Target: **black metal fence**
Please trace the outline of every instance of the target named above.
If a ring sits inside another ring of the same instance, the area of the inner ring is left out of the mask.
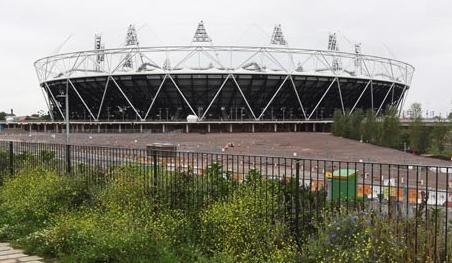
[[[340,209],[344,211],[369,210],[375,211],[391,220],[398,229],[398,237],[414,248],[415,255],[427,241],[432,241],[433,246],[430,257],[439,262],[449,261],[451,252],[449,219],[451,215],[452,199],[451,187],[452,167],[429,166],[311,159],[194,152],[168,151],[160,150],[150,147],[142,149],[118,148],[0,141],[0,182],[25,167],[45,166],[63,175],[82,176],[87,183],[102,187],[108,181],[120,177],[127,181],[136,180],[141,188],[165,206],[184,210],[188,212],[197,210],[219,200],[230,200],[237,189],[246,184],[260,184],[252,194],[257,207],[262,207],[269,217],[277,217],[290,225],[296,238],[303,234],[301,228],[306,229],[322,216],[324,209]]]

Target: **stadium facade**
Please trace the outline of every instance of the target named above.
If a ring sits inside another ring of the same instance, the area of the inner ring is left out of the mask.
[[[336,35],[330,33],[326,50],[301,49],[288,47],[280,25],[275,26],[270,44],[264,47],[240,46],[214,46],[202,22],[198,24],[191,46],[140,47],[135,27],[129,26],[124,47],[109,49],[105,48],[100,35],[96,35],[93,50],[60,54],[39,59],[34,64],[43,94],[53,120],[61,121],[66,119],[66,95],[69,102],[69,120],[100,122],[110,121],[151,122],[187,121],[187,117],[193,117],[197,122],[210,121],[252,121],[256,122],[271,121],[304,121],[330,119],[336,110],[340,110],[345,114],[358,110],[373,109],[380,114],[390,106],[400,108],[409,89],[414,70],[412,66],[401,61],[381,57],[362,54],[360,45],[356,45],[353,52],[339,52]]]

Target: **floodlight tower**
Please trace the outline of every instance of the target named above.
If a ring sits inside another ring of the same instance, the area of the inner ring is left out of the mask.
[[[204,22],[201,20],[198,24],[198,25],[193,38],[192,41],[192,45],[201,45],[206,44],[210,45],[212,44],[212,40],[207,33],[206,28],[205,30]]]
[[[355,74],[362,74],[362,60],[361,56],[362,52],[361,47],[361,43],[356,43],[354,46],[355,60],[354,58]]]
[[[199,47],[200,52],[198,52],[198,68],[202,68],[201,65],[201,54],[202,46],[210,46],[214,45],[212,40],[208,34],[204,25],[204,22],[201,20],[198,24],[192,40],[191,45]],[[211,63],[209,63],[208,68],[212,68],[215,66]],[[218,62],[218,53],[215,52],[215,56]]]
[[[282,46],[287,47],[289,46],[287,41],[282,31],[282,27],[281,24],[278,24],[274,26],[274,27],[272,35],[270,42],[270,46]],[[293,66],[293,69],[295,64],[292,53],[288,55],[289,63],[290,61],[292,68]],[[298,69],[300,68],[299,66]]]
[[[125,43],[125,47],[133,48],[137,48],[139,47],[139,43],[135,26],[131,24],[128,28]],[[123,68],[127,68],[132,69],[133,67],[133,61],[132,59],[134,55],[130,51],[126,56],[124,60]]]
[[[330,33],[329,35],[328,44],[328,48],[326,48],[330,51],[334,51],[335,52],[339,51],[339,48],[337,42],[337,38],[336,33]],[[341,64],[339,59],[335,56],[333,54],[332,67],[335,72],[341,68],[340,64]]]
[[[102,41],[102,36],[99,34],[95,34],[94,46],[94,50],[98,51],[97,52],[96,58],[95,71],[100,71],[101,64],[104,62],[105,58],[105,51],[104,53],[105,47]]]
[[[279,25],[275,25],[274,28],[270,43],[271,45],[288,46],[288,42],[286,40],[283,34],[281,24],[277,24]]]

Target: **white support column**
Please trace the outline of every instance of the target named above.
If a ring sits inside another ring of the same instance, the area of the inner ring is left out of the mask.
[[[93,114],[82,97],[81,96],[77,89],[75,87],[70,79],[67,79],[69,83],[80,99],[85,108],[93,119],[95,121],[97,121],[96,117]]]
[[[143,119],[140,115],[136,109],[130,101],[128,97],[125,94],[119,85],[113,77],[111,77],[111,79],[123,96],[132,108],[136,114],[138,118],[142,121],[143,121]]]
[[[300,97],[296,88],[296,86],[292,77],[293,76],[288,77],[290,78],[292,85],[298,101],[302,110],[305,120],[307,119],[307,116],[303,105],[301,101]]]
[[[48,108],[48,111],[52,121],[54,121],[53,111],[51,107],[50,108],[50,104],[48,96],[44,90],[44,89],[41,85],[40,87],[41,91],[44,97],[46,104]]]
[[[339,78],[335,78],[338,80],[336,80],[339,93],[340,100],[342,109],[343,115],[345,115],[345,109],[343,100],[342,93],[340,85],[340,81]]]
[[[374,106],[374,94],[373,83],[371,79],[370,89],[371,87],[371,103],[372,111],[373,111],[375,107]]]
[[[212,105],[223,88],[227,82],[228,79],[230,78],[231,74],[228,74],[224,81],[223,82],[220,87],[217,91],[213,98],[204,112],[201,118],[201,120],[204,120],[207,113],[210,109]]]
[[[46,88],[48,90],[46,91],[50,93],[55,105],[57,108],[63,119],[64,120],[65,120],[65,116],[62,111],[59,105],[59,103],[55,98],[52,92],[51,91],[51,90],[47,83],[44,83],[44,84]]]
[[[180,89],[174,80],[171,75],[168,74],[168,76],[176,88],[183,99],[184,101],[190,109],[193,114],[194,115],[199,118],[199,117],[193,109],[192,107]]]
[[[327,89],[322,96],[310,114],[308,118],[308,120],[311,119],[312,116],[317,109],[319,105],[320,105],[324,98],[331,88],[333,84],[334,84],[336,80],[337,82],[337,78],[334,78],[330,84]]]
[[[244,95],[244,94],[236,79],[234,75],[231,75],[234,82],[237,87],[238,88],[241,95],[250,111],[255,121],[256,120],[257,120],[256,116],[255,116],[254,112],[248,102],[248,101]]]
[[[351,115],[359,102],[361,99],[363,95],[367,89],[371,82],[371,80],[369,80],[366,85],[365,87],[358,98],[354,105],[350,111],[349,115]]]
[[[403,105],[404,99],[406,95],[407,91],[407,86],[405,85],[399,98],[398,104],[397,107],[399,109],[399,113],[398,113],[400,117],[400,115],[403,109]]]
[[[108,76],[106,82],[103,94],[99,108],[97,116],[97,118],[95,119],[99,120],[101,112],[105,98],[109,83],[110,79],[110,76]],[[109,117],[108,115],[107,117]]]
[[[263,110],[257,119],[260,120],[264,114],[267,109],[271,104],[275,98],[286,82],[289,77],[289,75],[287,75],[284,79],[283,81],[275,92],[270,100],[264,108]]]
[[[144,118],[145,120],[147,119],[150,112],[156,100],[156,99],[160,92],[168,75],[169,74],[165,74],[165,75],[161,83],[160,84],[158,89],[146,113]]]
[[[211,133],[211,126],[209,122],[207,125],[207,133]]]
[[[393,82],[389,89],[384,98],[377,112],[376,113],[377,116],[380,112],[389,94],[393,88],[394,87],[394,83]]]
[[[256,124],[252,123],[252,133],[255,133],[255,125]]]

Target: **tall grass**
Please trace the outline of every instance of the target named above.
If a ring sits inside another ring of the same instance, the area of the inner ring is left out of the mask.
[[[434,241],[443,244],[444,240],[435,237],[434,224],[441,215],[430,212],[428,217],[421,211],[416,219],[399,219],[395,221],[377,213],[348,210],[329,210],[322,193],[313,193],[292,181],[281,182],[263,178],[258,171],[252,169],[241,184],[231,179],[219,164],[212,164],[203,176],[193,174],[189,171],[181,173],[162,171],[156,185],[152,177],[146,177],[137,167],[118,167],[106,174],[99,173],[98,184],[94,184],[86,178],[57,175],[54,171],[38,167],[24,168],[13,177],[7,178],[0,188],[0,239],[12,241],[24,247],[27,251],[52,258],[58,258],[58,262],[326,262],[395,262],[438,261],[445,258],[445,249],[435,250]],[[297,205],[302,207],[298,218],[293,218],[293,211]],[[300,199],[294,199],[296,186]],[[416,230],[416,225],[431,226]]]

